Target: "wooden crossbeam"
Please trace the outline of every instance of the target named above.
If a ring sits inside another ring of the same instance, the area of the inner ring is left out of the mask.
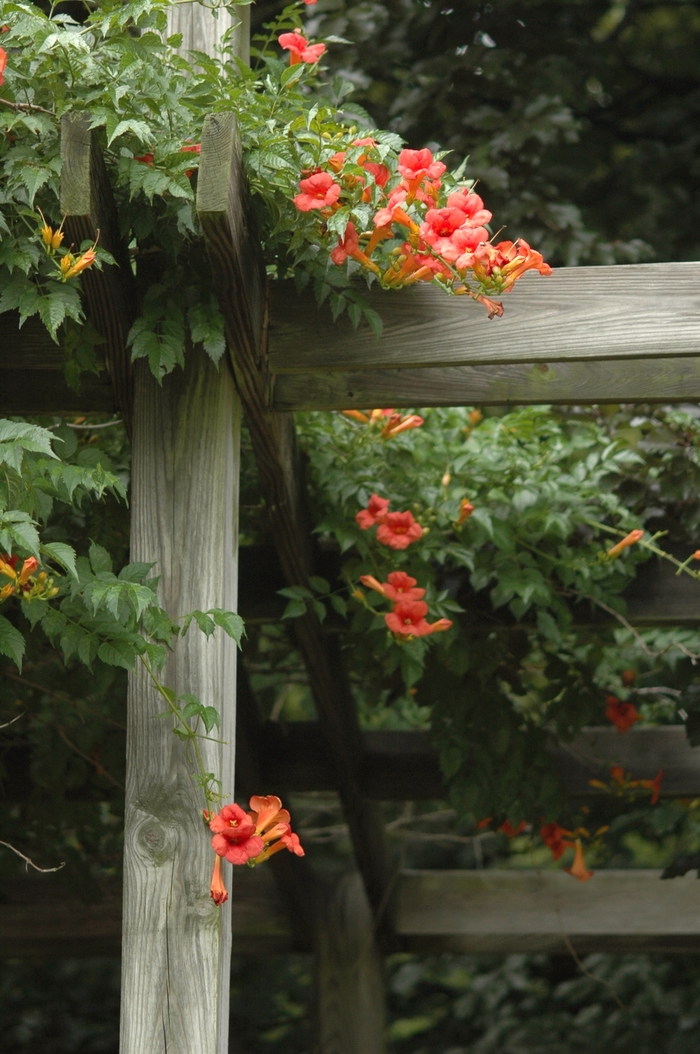
[[[485,954],[538,953],[568,953],[563,934],[567,934],[578,953],[697,953],[700,949],[700,883],[692,872],[683,877],[661,882],[659,870],[600,870],[584,885],[560,870],[525,871],[488,869],[467,871],[403,871],[397,876],[393,918],[399,944],[404,950],[427,954],[456,953]],[[37,896],[26,881],[18,890],[4,889],[6,899],[0,906],[0,957],[41,959],[86,956],[118,957],[121,920],[119,890],[110,891],[98,905],[54,894],[51,877],[42,876],[43,892]],[[233,948],[239,955],[312,950],[311,934],[299,945],[275,887],[271,871],[264,867],[252,870],[235,868],[231,893],[235,906],[232,925]]]
[[[399,407],[515,405],[537,404],[578,405],[621,403],[700,402],[700,358],[660,357],[635,360],[633,368],[625,361],[556,362],[496,365],[473,365],[435,368],[371,370],[338,372],[278,374],[274,377],[273,406],[277,411],[332,410],[386,406]],[[348,331],[344,323],[338,323],[343,334]]]
[[[588,883],[578,883],[562,870],[522,871],[484,870],[480,871],[403,871],[397,891],[395,925],[405,948],[427,954],[450,952],[463,953],[566,952],[566,934],[579,954],[594,952],[635,953],[697,952],[700,948],[700,884],[694,874],[661,882],[659,870],[599,870]]]
[[[354,330],[347,319],[334,323],[327,308],[317,309],[311,292],[302,297],[292,285],[272,285],[268,366],[273,374],[329,373],[385,369],[565,362],[692,356],[700,354],[700,262],[558,268],[550,278],[528,273],[504,299],[505,317],[489,321],[481,308],[465,297],[450,297],[434,286],[415,287],[392,294],[375,288],[368,295],[369,304],[380,313],[385,327],[377,339],[366,324]]]
[[[267,373],[265,274],[243,166],[241,146],[234,114],[210,114],[203,127],[197,198],[197,209],[212,267],[214,286],[225,321],[229,353],[251,438],[281,569],[288,584],[306,584],[313,571],[311,531],[292,415],[275,415],[270,411],[269,380]],[[314,612],[294,620],[293,629],[306,666],[326,745],[338,776],[338,787],[359,868],[373,909],[377,914],[385,904],[387,886],[382,824],[375,805],[363,796],[360,779],[361,740],[355,704],[336,643],[324,636]]]
[[[120,234],[118,216],[107,171],[97,138],[97,131],[90,128],[90,115],[78,112],[65,115],[61,123],[61,209],[65,216],[65,229],[68,244],[74,243],[76,251],[83,241],[97,242],[114,257],[117,266],[94,267],[83,272],[81,282],[85,297],[88,315],[98,333],[104,338],[104,354],[114,393],[114,402],[130,433],[133,413],[133,371],[126,339],[135,315],[134,283],[129,256]]]
[[[697,625],[700,620],[700,584],[688,575],[677,575],[675,567],[669,562],[654,557],[638,568],[636,576],[622,594],[627,606],[626,617],[634,625],[654,626],[667,625]],[[241,615],[249,621],[280,620],[287,602],[276,592],[287,584],[274,548],[267,545],[244,547],[240,553],[239,576],[239,599]],[[613,618],[603,611],[585,604],[573,606],[573,615],[577,625],[608,622]],[[332,582],[340,579],[341,559],[336,551],[321,553],[323,560],[321,567],[316,566],[316,571]],[[465,605],[488,604],[487,598],[480,602],[478,594],[469,593],[467,598],[461,593]],[[680,560],[688,555],[687,548],[670,546],[670,551]],[[332,618],[324,625],[328,632],[338,631],[339,623]]]
[[[552,748],[552,755],[568,793],[575,797],[589,798],[604,792],[592,790],[589,783],[590,778],[608,779],[611,766],[620,764],[636,778],[653,779],[661,768],[664,772],[661,788],[662,797],[700,797],[700,748],[691,748],[682,725],[655,728],[636,728],[621,736],[613,727],[588,728],[571,743]],[[439,800],[449,797],[449,789],[443,778],[438,757],[427,733],[408,731],[363,731],[362,788],[367,797],[380,800]],[[321,731],[315,722],[268,722],[264,731],[266,749],[262,772],[263,784],[270,793],[280,784],[295,792],[325,791],[337,789],[338,781],[332,762],[324,753]]]
[[[0,415],[60,414],[92,411],[111,413],[115,410],[114,392],[108,375],[104,372],[98,377],[92,374],[83,374],[78,391],[69,388],[64,377],[65,356],[60,346],[53,342],[38,317],[31,317],[20,329],[18,313],[7,312],[0,315],[0,373],[2,380],[0,387]]]

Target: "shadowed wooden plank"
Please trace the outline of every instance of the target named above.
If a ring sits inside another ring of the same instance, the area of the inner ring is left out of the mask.
[[[319,373],[276,374],[274,379],[273,406],[280,411],[349,409],[379,406],[406,407],[547,404],[573,404],[577,405],[626,402],[664,403],[700,401],[700,357],[663,357],[656,359],[638,359],[633,365],[626,361],[563,362]]]
[[[99,378],[89,374],[83,374],[79,390],[75,391],[66,385],[62,371],[35,369],[28,372],[11,370],[3,372],[2,386],[0,390],[0,415],[70,414],[95,412],[113,413],[115,409],[113,390],[108,378],[104,375]]]
[[[563,934],[567,934],[579,952],[629,950],[700,950],[700,883],[693,875],[661,882],[659,870],[599,870],[589,882],[579,883],[562,870],[522,871],[452,871],[403,871],[400,877],[396,901],[395,923],[397,934],[408,938],[404,945],[425,951],[486,952],[566,952]]]
[[[73,244],[76,253],[83,241],[96,241],[115,258],[116,265],[104,265],[102,270],[92,267],[83,272],[80,280],[85,296],[87,313],[96,330],[106,341],[100,348],[104,353],[114,392],[115,405],[130,433],[133,408],[133,370],[126,339],[134,317],[134,283],[128,252],[120,236],[118,216],[108,175],[95,130],[90,130],[90,116],[84,113],[72,113],[63,117],[61,124],[61,208],[65,216],[66,244]]]
[[[172,722],[162,717],[164,706],[141,666],[129,679],[124,874],[124,917],[121,1054],[163,1054],[167,1050],[193,1054],[225,1054],[228,1050],[228,1000],[230,963],[231,901],[217,909],[209,895],[213,855],[209,833],[202,821],[203,797],[194,784],[183,744],[172,732]],[[190,351],[184,369],[167,376],[160,387],[144,362],[137,364],[132,471],[131,560],[155,562],[161,604],[173,618],[196,609],[236,609],[240,409],[232,378],[225,365],[218,370],[203,352]],[[199,740],[206,770],[218,774],[225,796],[233,795],[234,785],[236,645],[219,630],[210,640],[192,628],[169,657],[163,679],[178,695],[190,692],[222,714],[221,742]],[[223,862],[225,880],[230,881],[231,866]]]
[[[292,415],[271,412],[265,336],[265,275],[242,159],[242,151],[234,114],[222,113],[208,116],[203,127],[197,198],[197,209],[211,263],[216,295],[225,319],[228,348],[251,439],[270,520],[271,531],[284,577],[289,585],[306,585],[314,567],[311,543],[311,525]],[[377,912],[385,899],[386,875],[381,819],[375,805],[363,795],[360,784],[361,738],[354,699],[344,669],[337,641],[324,637],[316,615],[311,611],[294,621],[293,628],[305,664],[328,749],[338,774],[338,785],[357,860],[373,910]]]
[[[610,767],[619,763],[636,778],[653,779],[662,768],[661,797],[700,797],[700,749],[690,746],[683,726],[634,728],[622,736],[611,726],[586,729],[570,743],[552,747],[553,759],[568,793],[576,797],[590,798],[604,792],[590,788],[590,778],[609,779]],[[438,754],[432,744],[429,733],[411,731],[380,730],[362,732],[362,790],[368,797],[380,800],[440,800],[449,797],[449,788],[442,775]],[[263,785],[268,792],[281,784],[296,792],[337,790],[338,776],[330,758],[324,755],[321,730],[316,722],[268,722],[264,727],[265,754],[261,765]]]
[[[381,339],[376,338],[365,323],[355,331],[346,316],[334,324],[327,304],[318,309],[312,293],[299,294],[293,285],[272,284],[269,363],[272,373],[331,371],[481,364],[671,357],[700,354],[700,262],[558,268],[550,278],[528,273],[504,299],[505,317],[489,321],[483,309],[468,298],[448,296],[435,286],[422,286],[390,293],[374,288],[367,299],[385,322]]]

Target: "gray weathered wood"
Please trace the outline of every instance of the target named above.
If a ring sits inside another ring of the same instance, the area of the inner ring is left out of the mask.
[[[53,874],[11,883],[3,881],[3,901],[0,905],[0,958],[43,959],[77,957],[120,957],[122,923],[122,895],[118,883],[109,884],[99,902],[85,903]],[[311,952],[313,927],[309,927],[302,941],[291,926],[287,911],[277,892],[271,867],[253,868],[235,867],[229,889],[233,907],[231,915],[233,951],[237,954],[253,954],[295,951]]]
[[[208,116],[203,129],[197,197],[197,209],[211,263],[215,291],[225,319],[228,348],[251,439],[270,520],[271,532],[285,579],[289,585],[305,585],[312,571],[311,526],[292,415],[274,414],[269,407],[266,332],[265,274],[242,159],[242,152],[234,114],[221,113]],[[329,751],[338,775],[338,785],[355,852],[373,910],[378,911],[385,898],[386,878],[381,820],[375,806],[362,794],[360,780],[361,739],[355,704],[336,642],[323,637],[316,615],[312,611],[294,621],[293,629],[303,657]]]
[[[587,883],[580,883],[561,870],[523,871],[485,870],[481,871],[404,871],[400,878],[396,900],[395,928],[405,947],[425,953],[456,952],[478,953],[547,952],[567,952],[563,934],[567,935],[578,952],[697,951],[700,947],[700,883],[693,874],[661,882],[659,870],[598,870]]]
[[[385,326],[380,340],[364,324],[355,331],[346,316],[334,325],[327,304],[318,309],[310,291],[301,297],[292,285],[272,286],[269,363],[272,373],[303,373],[488,364],[524,363],[608,359],[635,359],[700,355],[700,263],[691,262],[556,269],[551,278],[528,273],[504,299],[505,317],[489,321],[482,308],[466,297],[450,297],[434,286],[415,287],[393,293],[376,289],[369,293],[369,303],[382,317]]]
[[[233,29],[233,44],[234,52],[244,63],[249,64],[250,50],[250,6],[240,7],[236,9],[221,7],[214,12],[211,8],[194,0],[190,3],[181,3],[167,7],[167,36],[182,34],[182,42],[179,49],[186,58],[189,51],[199,51],[212,56],[216,54],[224,35]]]
[[[700,401],[700,357],[661,357],[657,359],[638,359],[634,363],[601,361],[462,366],[438,368],[374,370],[347,372],[277,374],[273,390],[273,406],[277,411],[322,410],[380,407],[520,405],[549,403],[582,405],[625,402],[664,403]]]
[[[200,813],[204,802],[194,786],[182,743],[172,734],[170,721],[159,716],[165,707],[141,669],[130,678],[128,717],[121,1054],[224,1054],[228,1049],[228,1008],[231,902],[218,909],[208,896],[214,854]],[[225,365],[218,371],[203,353],[189,351],[184,372],[169,375],[160,388],[143,362],[138,365],[134,421],[131,560],[155,561],[161,603],[172,616],[215,607],[236,610],[236,585],[239,406],[232,379]],[[221,633],[208,640],[192,629],[168,660],[164,681],[178,693],[190,692],[222,713],[221,739],[226,743],[201,742],[206,768],[220,774],[224,794],[233,794],[236,645]],[[225,876],[230,879],[231,866],[224,864]]]
[[[107,171],[95,130],[90,130],[90,115],[80,112],[64,115],[61,124],[61,209],[65,216],[66,243],[78,251],[83,241],[97,242],[114,257],[116,264],[88,268],[80,278],[85,297],[88,317],[106,342],[101,346],[112,383],[115,404],[130,433],[132,418],[133,396],[133,370],[126,339],[135,315],[135,301],[133,277],[128,252],[120,236],[118,216]]]
[[[694,874],[661,882],[659,870],[600,870],[584,885],[560,870],[486,870],[478,871],[404,871],[398,876],[394,918],[402,948],[426,954],[453,952],[496,954],[547,952],[567,953],[562,931],[567,934],[580,954],[595,952],[697,953],[700,949],[700,883]],[[44,958],[118,955],[121,908],[117,895],[109,893],[99,905],[55,896],[52,876],[41,876],[45,890],[37,897],[26,882],[16,890],[3,888],[9,899],[0,906],[0,958]],[[326,931],[316,940],[319,957],[319,1003],[331,1038],[343,1027],[367,1041],[367,1047],[339,1046],[329,1050],[365,1054],[377,1048],[370,1046],[362,1017],[349,1018],[364,1006],[374,1022],[380,1017],[382,996],[379,983],[380,965],[374,948],[353,974],[353,967],[368,944],[367,908],[362,906],[360,882],[347,875],[344,895],[331,902]],[[256,869],[235,868],[233,880],[233,946],[239,955],[312,950],[310,940],[298,945],[267,866]],[[162,1049],[144,1046],[141,1051]]]
[[[319,906],[319,917],[316,935],[316,970],[318,1030],[317,1039],[319,1054],[384,1054],[385,1003],[382,959],[376,944],[373,918],[360,877],[357,873],[349,873],[336,880]]]

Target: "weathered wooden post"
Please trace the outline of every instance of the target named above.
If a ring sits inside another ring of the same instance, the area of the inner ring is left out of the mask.
[[[228,1050],[228,1013],[231,936],[231,901],[217,909],[208,893],[214,855],[201,815],[204,800],[193,784],[183,746],[172,733],[169,720],[160,716],[164,706],[142,670],[130,678],[127,744],[121,1042],[121,1054],[225,1054]],[[187,354],[185,372],[171,375],[159,386],[144,363],[137,364],[133,437],[131,560],[155,561],[161,603],[172,616],[213,607],[236,610],[240,403],[226,362],[218,369],[196,348]],[[201,742],[205,767],[220,777],[224,794],[234,794],[236,648],[222,632],[209,639],[191,631],[168,660],[164,682],[177,692],[190,692],[222,714],[221,743]],[[170,32],[184,32],[183,46],[211,52],[226,22],[224,13],[217,23],[205,8],[195,5],[170,8]],[[224,877],[230,889],[231,866],[224,863]]]
[[[360,875],[355,872],[341,877],[318,906],[316,941],[316,995],[318,1042],[319,1054],[384,1054],[385,995],[382,961],[375,938],[375,925]]]

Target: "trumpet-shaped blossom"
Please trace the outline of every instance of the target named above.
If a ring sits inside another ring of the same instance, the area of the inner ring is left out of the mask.
[[[419,150],[404,149],[400,152],[398,160],[398,171],[406,179],[410,189],[415,190],[422,180],[426,177],[432,180],[439,179],[447,169],[444,163],[434,161],[430,150],[426,148]]]
[[[619,542],[606,552],[606,557],[613,559],[620,555],[624,550],[640,541],[644,534],[643,530],[636,529],[630,532]]]
[[[458,526],[463,524],[473,513],[475,507],[466,498],[461,500],[459,514],[457,520],[455,521]]]
[[[467,191],[458,191],[448,195],[446,204],[448,208],[456,208],[464,212],[467,218],[467,223],[471,226],[483,226],[492,219],[492,213],[484,208],[483,200],[475,193]]]
[[[228,894],[224,885],[221,867],[221,857],[216,854],[214,863],[210,886],[210,895],[215,904],[219,906],[225,903],[228,899]]]
[[[640,718],[637,708],[631,703],[622,701],[614,695],[610,695],[606,697],[606,710],[605,715],[608,720],[615,725],[618,732],[621,733],[628,731]]]
[[[0,86],[4,85],[4,71],[6,67],[8,55],[4,48],[0,47]]]
[[[573,846],[574,843],[570,840],[573,833],[554,822],[541,826],[540,835],[544,843],[550,850],[554,860],[558,860],[563,854],[566,848]]]
[[[387,582],[383,584],[384,595],[389,599],[396,602],[403,601],[421,601],[425,594],[425,589],[417,588],[417,580],[402,571],[396,571],[389,574]]]
[[[571,867],[563,869],[581,882],[587,881],[593,876],[594,872],[590,871],[586,868],[585,859],[581,841],[578,837],[575,841],[575,853],[574,860]]]
[[[328,173],[319,172],[299,181],[301,193],[293,198],[293,202],[299,211],[306,212],[316,209],[321,209],[332,206],[337,202],[341,192],[341,188]]]
[[[279,45],[290,52],[290,66],[303,62],[308,63],[316,63],[327,49],[324,43],[311,44],[304,38],[299,29],[295,29],[294,33],[283,33],[278,38]]]
[[[386,589],[386,583],[380,583],[373,575],[360,575],[360,581],[364,586],[377,592],[383,596],[387,596]],[[358,598],[363,598],[361,591],[358,591]]]
[[[353,223],[348,221],[344,236],[338,238],[338,244],[330,253],[331,260],[337,265],[342,265],[346,260],[348,256],[352,256],[359,251],[359,241],[357,231]]]
[[[383,439],[387,439],[392,438],[406,431],[422,426],[424,419],[417,415],[411,415],[403,416],[397,413],[393,413],[389,416],[385,425],[380,434]]]
[[[389,500],[381,498],[374,493],[370,498],[367,508],[357,513],[355,519],[362,530],[366,530],[372,527],[376,524],[382,523],[387,516],[389,504]]]
[[[432,634],[433,630],[429,623],[425,620],[425,616],[428,612],[428,606],[422,599],[412,601],[402,601],[396,604],[393,611],[384,616],[387,627],[391,632],[400,636],[411,637],[420,637]]]
[[[255,818],[233,803],[223,807],[218,814],[210,817],[209,826],[214,835],[212,839],[212,847],[216,853],[236,865],[242,865],[258,855],[264,850],[264,841],[256,832]]]
[[[520,821],[516,829],[510,822],[507,818],[498,829],[499,832],[507,835],[510,840],[524,831],[527,825],[525,820]]]
[[[411,511],[387,513],[383,521],[379,525],[377,532],[377,540],[381,543],[397,550],[406,549],[411,543],[420,539],[423,533],[423,528],[415,520]]]
[[[515,243],[506,241],[493,245],[487,240],[476,248],[471,265],[475,275],[481,283],[494,285],[498,291],[507,291],[527,270],[535,269],[542,275],[552,275],[552,268],[545,263],[541,254],[529,246],[522,238]]]

